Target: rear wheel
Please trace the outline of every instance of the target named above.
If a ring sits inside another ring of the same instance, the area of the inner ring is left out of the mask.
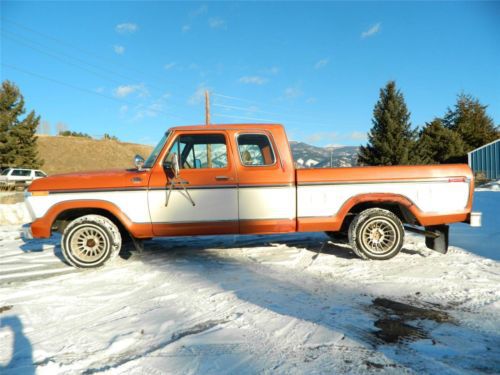
[[[80,268],[87,268],[100,267],[117,256],[120,250],[122,241],[120,232],[118,228],[112,221],[105,217],[98,215],[86,215],[73,220],[65,229],[62,237],[61,244],[63,255],[67,262],[73,266]]]
[[[392,258],[399,253],[402,247],[404,239],[404,229],[401,220],[394,214],[387,210],[376,208],[372,208],[361,212],[352,222],[349,228],[349,242],[354,252],[363,259],[384,260]]]

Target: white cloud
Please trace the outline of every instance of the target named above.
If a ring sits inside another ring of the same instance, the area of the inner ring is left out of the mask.
[[[190,13],[190,17],[192,18],[195,18],[208,12],[208,6],[206,5],[202,5]]]
[[[263,70],[263,73],[271,75],[276,75],[280,72],[280,68],[275,66],[273,66],[269,68]]]
[[[297,87],[289,87],[285,89],[284,93],[284,97],[287,99],[293,99],[298,97],[302,95],[302,91]]]
[[[139,105],[136,109],[136,114],[132,120],[139,120],[146,117],[156,117],[161,114],[166,112],[167,100],[171,97],[170,93],[166,93],[157,99],[146,105]]]
[[[169,70],[173,68],[173,67],[177,65],[177,63],[173,62],[172,62],[165,64],[164,67],[165,70]]]
[[[325,59],[320,59],[314,66],[315,69],[320,69],[324,67],[329,64],[329,59],[327,58],[323,58]]]
[[[183,33],[186,33],[190,31],[192,27],[192,23],[193,23],[195,19],[207,13],[208,9],[207,5],[201,5],[201,6],[190,12],[188,16],[188,21],[187,23],[183,25],[181,29]]]
[[[100,93],[104,93],[105,89],[104,87],[98,87],[93,90],[97,93],[102,94]]]
[[[205,91],[209,88],[203,83],[198,86],[198,87],[188,100],[188,104],[192,105],[196,105],[201,103],[204,102],[205,98]]]
[[[225,29],[227,28],[226,23],[224,20],[218,17],[211,17],[213,18],[209,18],[208,23],[210,28],[215,29]]]
[[[361,33],[361,37],[364,38],[370,37],[378,33],[381,29],[381,23],[376,23],[376,24],[369,28],[368,30]]]
[[[128,112],[129,107],[126,105],[122,105],[119,110],[120,112],[120,114],[124,114]]]
[[[117,97],[122,98],[126,97],[134,93],[137,93],[139,97],[145,97],[149,96],[149,92],[145,86],[145,85],[141,83],[142,84],[132,85],[121,85],[117,87],[114,91],[114,95]]]
[[[317,102],[317,98],[315,97],[310,97],[306,99],[306,103],[310,104],[313,103]]]
[[[130,34],[136,32],[138,29],[138,25],[134,23],[122,23],[117,25],[116,24],[115,31],[121,34]]]
[[[307,143],[316,143],[322,141],[327,141],[334,142],[338,140],[339,136],[340,135],[336,132],[317,132],[311,134],[305,138]]]
[[[125,47],[120,45],[114,45],[113,48],[115,53],[119,55],[120,55],[124,54],[125,50]]]
[[[360,141],[363,142],[367,140],[368,138],[368,136],[366,132],[365,132],[354,131],[349,134],[349,139],[356,141]]]
[[[260,85],[264,84],[268,82],[268,79],[263,77],[257,76],[244,76],[239,79],[240,84],[241,83],[248,84]]]

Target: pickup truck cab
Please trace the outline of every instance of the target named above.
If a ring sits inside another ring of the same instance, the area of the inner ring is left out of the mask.
[[[130,235],[137,247],[141,240],[155,237],[234,234],[259,234],[324,231],[331,235],[345,235],[354,252],[363,259],[388,260],[401,250],[405,233],[403,225],[425,234],[429,248],[445,253],[448,245],[448,223],[464,222],[480,226],[480,214],[471,213],[473,194],[473,175],[467,165],[367,167],[322,169],[295,169],[284,127],[275,123],[173,127],[167,132],[146,160],[136,156],[136,169],[64,174],[33,181],[26,195],[26,203],[33,220],[27,231],[27,237],[48,238],[54,230],[62,233],[62,251],[67,262],[76,267],[100,267],[119,253],[123,235]]]

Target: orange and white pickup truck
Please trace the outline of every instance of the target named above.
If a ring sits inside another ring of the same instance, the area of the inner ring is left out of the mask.
[[[25,237],[49,238],[55,230],[62,233],[61,243],[63,254],[68,263],[77,267],[94,267],[103,265],[119,253],[123,236],[130,236],[136,248],[141,249],[143,239],[165,236],[218,235],[225,234],[258,234],[323,231],[333,237],[346,236],[355,254],[362,258],[379,260],[392,258],[402,249],[405,228],[425,234],[427,246],[445,254],[448,246],[448,224],[462,222],[480,226],[481,214],[471,212],[473,196],[473,175],[467,165],[405,166],[316,169],[296,169],[284,128],[276,124],[239,124],[174,127],[167,132],[146,160],[136,155],[136,169],[63,174],[34,181],[26,194],[26,203],[33,220],[25,229]]]

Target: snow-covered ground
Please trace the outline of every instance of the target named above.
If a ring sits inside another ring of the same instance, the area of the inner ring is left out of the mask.
[[[78,270],[63,264],[57,238],[23,242],[18,224],[0,226],[0,374],[109,373],[117,374],[196,373],[433,373],[500,373],[500,294],[499,231],[500,193],[480,192],[475,195],[475,209],[484,211],[483,228],[477,229],[455,226],[451,233],[453,246],[445,256],[426,249],[422,238],[408,233],[403,251],[393,260],[369,263],[356,258],[345,245],[329,242],[323,234],[302,234],[266,236],[229,236],[161,239],[147,242],[143,254],[135,254],[98,270]]]

